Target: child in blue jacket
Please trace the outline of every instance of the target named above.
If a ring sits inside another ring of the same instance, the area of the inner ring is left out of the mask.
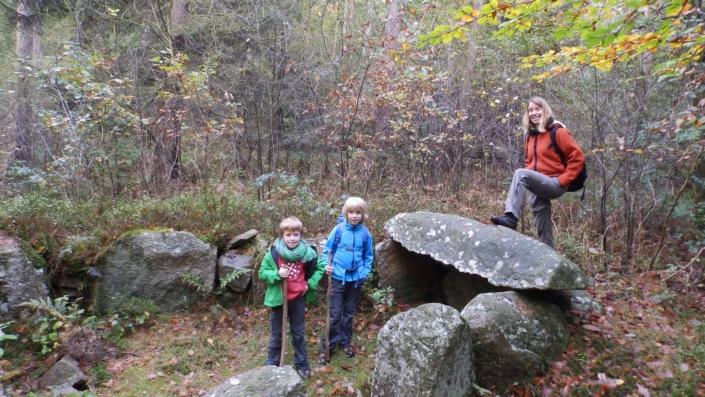
[[[347,357],[352,358],[355,354],[351,346],[353,323],[353,319],[364,280],[368,277],[372,267],[373,257],[373,243],[369,232],[363,224],[365,218],[366,204],[363,199],[356,197],[350,197],[345,202],[341,211],[343,219],[331,232],[322,253],[322,259],[328,264],[328,255],[332,258],[331,265],[326,265],[326,274],[332,274],[330,305],[330,342],[329,346],[331,354],[338,345]],[[322,337],[322,350],[317,360],[322,364],[326,364],[325,341]]]

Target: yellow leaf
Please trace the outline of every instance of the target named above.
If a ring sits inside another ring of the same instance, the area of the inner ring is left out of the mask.
[[[469,15],[464,15],[459,19],[464,23],[469,23],[474,21],[474,17]]]

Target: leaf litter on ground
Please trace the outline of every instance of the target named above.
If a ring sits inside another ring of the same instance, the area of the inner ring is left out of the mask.
[[[595,285],[587,291],[606,309],[602,315],[595,312],[580,313],[579,322],[571,327],[569,344],[560,360],[550,366],[546,376],[531,380],[504,395],[526,396],[549,395],[630,395],[634,396],[673,395],[705,396],[705,323],[702,308],[705,304],[705,292],[697,289],[686,294],[673,292],[649,274],[626,279],[614,274],[596,274]],[[191,313],[160,318],[129,336],[121,349],[139,354],[112,356],[100,363],[103,373],[100,380],[93,379],[90,388],[100,396],[124,396],[165,395],[198,396],[236,375],[263,366],[269,333],[267,308],[235,305],[224,314]],[[306,332],[312,376],[306,380],[309,395],[369,395],[375,359],[377,332],[394,313],[361,307],[355,319],[355,359],[349,359],[339,352],[334,353],[329,364],[321,367],[313,358],[320,349],[320,337],[325,331],[325,306],[320,303],[309,308]],[[293,349],[289,348],[287,358],[290,364],[293,359]],[[410,309],[412,305],[399,305],[396,311]],[[6,376],[9,364],[0,368]],[[94,375],[98,368],[86,367]],[[32,373],[31,366],[22,373]]]

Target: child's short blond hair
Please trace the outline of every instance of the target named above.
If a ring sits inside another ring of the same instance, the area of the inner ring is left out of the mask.
[[[297,232],[303,233],[303,225],[301,221],[296,216],[292,216],[282,220],[279,225],[279,234],[281,238],[283,236],[284,232],[288,231],[293,232]]]
[[[362,223],[366,217],[366,207],[367,207],[366,203],[362,198],[356,197],[349,197],[345,202],[341,210],[346,222],[348,222],[348,212],[353,210],[357,210],[363,214],[361,221]]]

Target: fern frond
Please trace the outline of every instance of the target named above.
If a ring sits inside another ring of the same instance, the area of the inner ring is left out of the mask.
[[[223,289],[229,283],[237,279],[241,276],[251,273],[251,269],[235,269],[224,277],[220,279],[220,289]]]
[[[57,298],[53,301],[48,297],[44,298],[32,299],[28,302],[24,302],[18,305],[22,307],[27,307],[33,311],[39,313],[46,313],[52,315],[61,320],[65,320],[64,314],[66,313],[66,303],[69,297],[65,296],[63,297]]]
[[[131,317],[141,315],[146,313],[151,315],[157,313],[159,309],[152,300],[135,297],[125,297],[111,307],[111,312],[119,312]]]
[[[203,278],[197,275],[191,274],[192,273],[181,272],[180,277],[182,282],[194,288],[199,292],[204,289],[204,282]]]

